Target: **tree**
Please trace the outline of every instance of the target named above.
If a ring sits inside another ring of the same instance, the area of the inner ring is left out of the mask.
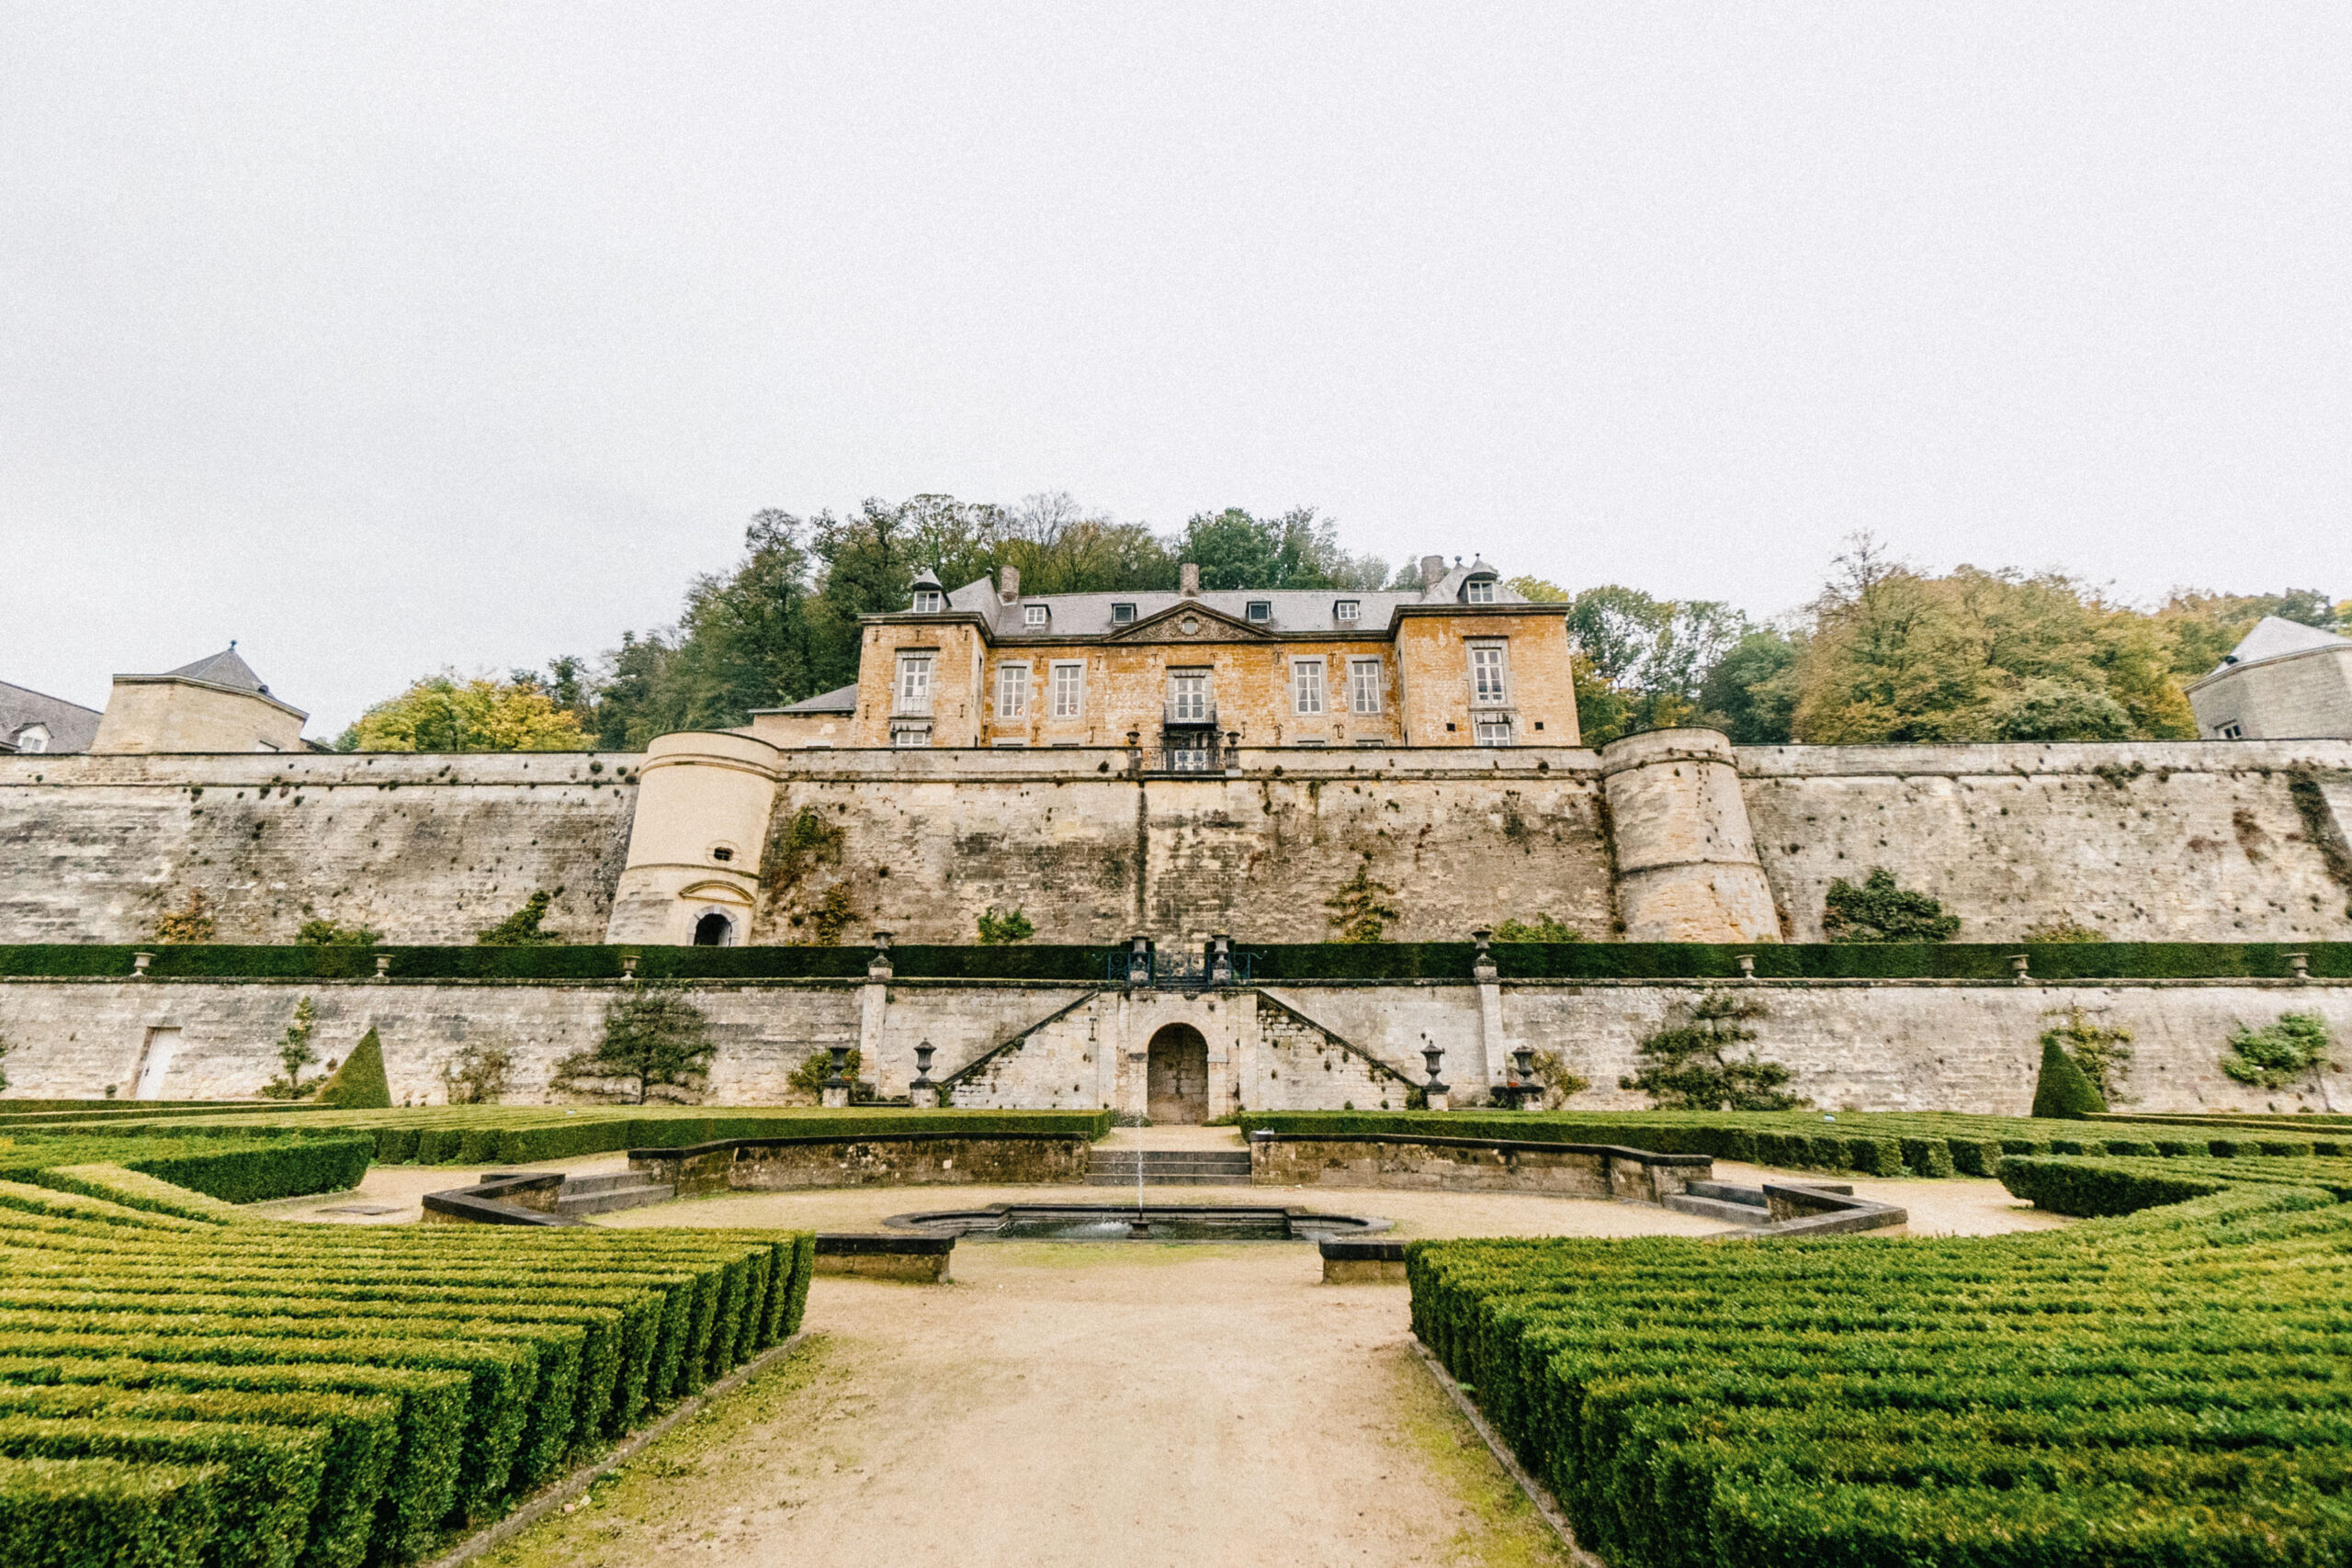
[[[1297,507],[1277,518],[1260,518],[1238,507],[1199,513],[1188,520],[1178,546],[1182,559],[1198,564],[1204,590],[1349,588],[1367,590],[1378,589],[1387,577],[1386,563],[1374,557],[1352,558],[1340,547],[1335,521],[1318,517],[1313,507]]]
[[[2336,1067],[2330,1058],[2334,1043],[2326,1021],[2316,1014],[2286,1013],[2274,1023],[2256,1031],[2240,1024],[2231,1036],[2229,1052],[2219,1064],[2225,1074],[2237,1081],[2272,1089],[2290,1088],[2300,1080]]]
[[[1629,734],[1697,722],[1703,679],[1750,630],[1745,616],[1727,604],[1711,601],[1665,601],[1621,585],[1602,585],[1577,594],[1568,604],[1566,622],[1578,651],[1576,671],[1579,727],[1584,743],[1595,747]]]
[[[591,745],[576,713],[560,707],[547,689],[526,671],[503,682],[484,674],[463,679],[447,671],[417,681],[400,695],[371,706],[337,743],[341,750],[399,752],[501,752],[589,750]]]
[[[636,984],[607,1008],[603,1033],[595,1048],[570,1055],[558,1063],[550,1086],[560,1090],[641,1104],[658,1100],[690,1104],[706,1088],[708,1065],[716,1053],[706,1015],[674,985],[656,981]]]
[[[1645,1038],[1636,1048],[1645,1063],[1632,1075],[1621,1077],[1621,1089],[1647,1092],[1657,1109],[1776,1111],[1801,1108],[1810,1102],[1783,1091],[1793,1074],[1781,1064],[1760,1061],[1751,1049],[1739,1060],[1726,1057],[1727,1049],[1753,1043],[1758,1033],[1747,1025],[1769,1013],[1761,998],[1718,990],[1707,992],[1692,1006],[1686,1022],[1661,1028]]]
[[[542,922],[554,898],[565,890],[560,886],[554,889],[534,891],[521,908],[497,923],[478,932],[477,945],[498,947],[553,945],[563,944],[566,939],[559,933],[544,930]]]
[[[261,1087],[260,1093],[267,1099],[289,1100],[303,1098],[319,1086],[301,1081],[302,1069],[321,1060],[311,1043],[316,1026],[315,1010],[311,999],[307,996],[299,998],[293,1019],[282,1035],[278,1050],[282,1072]]]
[[[1900,888],[1891,870],[1874,867],[1859,888],[1842,877],[1834,879],[1827,892],[1822,923],[1825,939],[1833,943],[1937,942],[1947,941],[1959,931],[1960,919],[1945,914],[1939,901],[1928,895]]]
[[[1724,731],[1735,744],[1776,745],[1791,742],[1795,694],[1789,677],[1799,658],[1799,644],[1776,629],[1761,628],[1747,632],[1711,666],[1702,682],[1698,697],[1702,721]]]
[[[1396,888],[1371,877],[1371,854],[1367,851],[1354,874],[1324,901],[1329,923],[1337,930],[1336,941],[1348,943],[1370,943],[1383,941],[1385,926],[1402,918],[1398,910],[1385,900],[1395,895]]]

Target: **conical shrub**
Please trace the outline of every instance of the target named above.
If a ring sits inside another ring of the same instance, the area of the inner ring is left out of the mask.
[[[2033,1117],[2051,1119],[2079,1119],[2095,1112],[2105,1112],[2109,1108],[2098,1089],[2055,1039],[2046,1039],[2043,1043],[2043,1055],[2031,1111]]]
[[[392,1105],[379,1033],[372,1026],[341,1066],[323,1083],[313,1097],[317,1102],[352,1109],[389,1109]]]

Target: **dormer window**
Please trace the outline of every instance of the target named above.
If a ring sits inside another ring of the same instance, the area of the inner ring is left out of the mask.
[[[1334,620],[1342,623],[1354,623],[1360,619],[1360,602],[1353,600],[1340,600],[1334,603]]]
[[[920,589],[913,595],[913,612],[919,614],[928,614],[940,613],[944,608],[944,594],[940,591],[933,589]]]
[[[1136,617],[1136,605],[1131,603],[1114,603],[1112,606],[1112,620],[1114,625],[1125,625],[1133,623]]]
[[[1492,604],[1497,602],[1497,582],[1492,577],[1472,578],[1465,582],[1464,589],[1464,602],[1470,604]]]
[[[1268,601],[1249,601],[1246,605],[1246,618],[1250,624],[1266,624],[1271,622],[1272,604]]]
[[[1023,608],[1023,624],[1026,628],[1041,629],[1047,626],[1049,619],[1049,607],[1043,604],[1031,604]]]

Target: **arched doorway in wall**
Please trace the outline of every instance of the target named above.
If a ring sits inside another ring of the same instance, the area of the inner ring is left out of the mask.
[[[1170,1023],[1152,1035],[1148,1050],[1147,1113],[1153,1123],[1199,1124],[1206,1122],[1208,1111],[1208,1052],[1205,1039],[1198,1030],[1186,1023]]]
[[[700,946],[726,946],[734,944],[734,925],[729,916],[714,908],[697,918],[693,933],[693,944]]]

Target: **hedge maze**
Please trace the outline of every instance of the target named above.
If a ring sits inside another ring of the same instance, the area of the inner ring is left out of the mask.
[[[813,1237],[804,1233],[323,1226],[255,1221],[210,1193],[102,1161],[63,1162],[94,1152],[84,1139],[28,1139],[3,1152],[16,1176],[0,1181],[0,1564],[74,1568],[353,1568],[411,1562],[639,1426],[649,1415],[797,1332],[813,1269]],[[363,1171],[372,1139],[201,1141],[193,1154],[166,1138],[112,1141],[103,1152],[226,1189],[340,1182],[353,1149]],[[274,1183],[254,1175],[273,1153],[290,1166]]]
[[[1568,1513],[1581,1541],[1615,1568],[1783,1565],[2314,1564],[2352,1562],[2352,1159],[2281,1156],[2014,1157],[2001,1170],[2012,1190],[2065,1213],[2111,1215],[2064,1230],[1983,1238],[1790,1240],[1713,1245],[1687,1239],[1420,1242],[1408,1248],[1414,1326]]]

